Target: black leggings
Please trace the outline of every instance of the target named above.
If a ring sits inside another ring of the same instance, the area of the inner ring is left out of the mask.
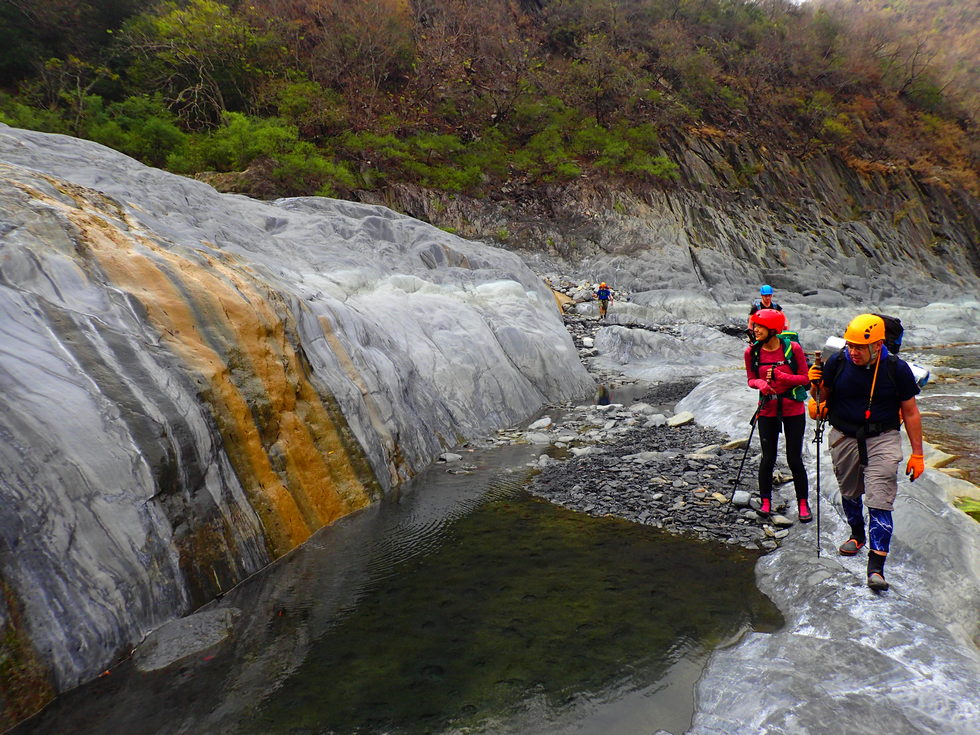
[[[786,445],[786,461],[792,473],[797,499],[808,499],[808,478],[802,458],[802,448],[806,422],[805,414],[780,418],[763,416],[758,417],[758,430],[762,452],[762,457],[759,469],[759,489],[761,498],[772,498],[773,473],[776,461],[781,420],[784,429]]]

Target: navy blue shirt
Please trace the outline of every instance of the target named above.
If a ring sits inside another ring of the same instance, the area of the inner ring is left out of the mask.
[[[603,300],[608,300],[610,297],[610,289],[606,288],[599,288],[597,291],[597,295],[598,299]]]
[[[782,307],[774,301],[771,303],[769,307],[765,307],[760,300],[755,300],[751,306],[749,314],[750,316],[754,314],[758,311],[765,308],[782,311]]]
[[[835,416],[852,424],[864,424],[874,373],[874,364],[860,367],[852,364],[846,348],[828,358],[822,372],[828,379],[837,372],[839,360],[843,359],[843,366],[832,385],[828,384],[832,391],[828,397],[828,407],[831,413],[832,424]],[[873,423],[892,421],[896,419],[900,403],[917,395],[920,391],[910,367],[902,359],[895,359],[894,381],[891,376],[892,370],[886,363],[888,355],[887,349],[882,345],[878,375],[871,407],[871,417],[867,420]]]

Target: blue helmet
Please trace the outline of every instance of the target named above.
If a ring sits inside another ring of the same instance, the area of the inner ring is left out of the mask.
[[[760,289],[760,295],[773,295],[773,289],[771,285],[762,285]]]

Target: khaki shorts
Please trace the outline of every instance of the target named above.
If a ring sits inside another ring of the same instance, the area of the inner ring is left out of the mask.
[[[900,431],[892,430],[866,440],[868,464],[865,468],[860,465],[857,440],[832,428],[829,434],[830,451],[836,476],[842,496],[858,499],[863,493],[865,506],[891,512],[897,492],[897,471],[903,457]]]

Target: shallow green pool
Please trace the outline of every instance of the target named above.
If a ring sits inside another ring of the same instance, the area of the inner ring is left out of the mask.
[[[227,594],[219,604],[242,611],[229,640],[153,673],[138,672],[131,663],[61,699],[20,732],[246,733],[254,735],[424,733],[651,733],[660,728],[678,734],[691,724],[696,680],[711,649],[738,640],[745,632],[774,630],[783,622],[776,608],[754,587],[754,554],[674,537],[652,528],[572,513],[526,494],[518,480],[500,476],[501,468],[518,460],[498,451],[470,458],[481,467],[471,475],[428,474],[411,490],[321,532],[299,550]]]
[[[255,711],[248,733],[434,733],[517,717],[528,705],[556,716],[582,699],[656,684],[679,658],[705,652],[751,628],[769,629],[780,624],[779,614],[754,588],[751,556],[684,540],[620,521],[584,517],[521,494],[491,501],[454,523],[439,547],[400,566],[330,630],[311,644],[304,661]],[[664,719],[676,721],[681,713],[672,713]]]

